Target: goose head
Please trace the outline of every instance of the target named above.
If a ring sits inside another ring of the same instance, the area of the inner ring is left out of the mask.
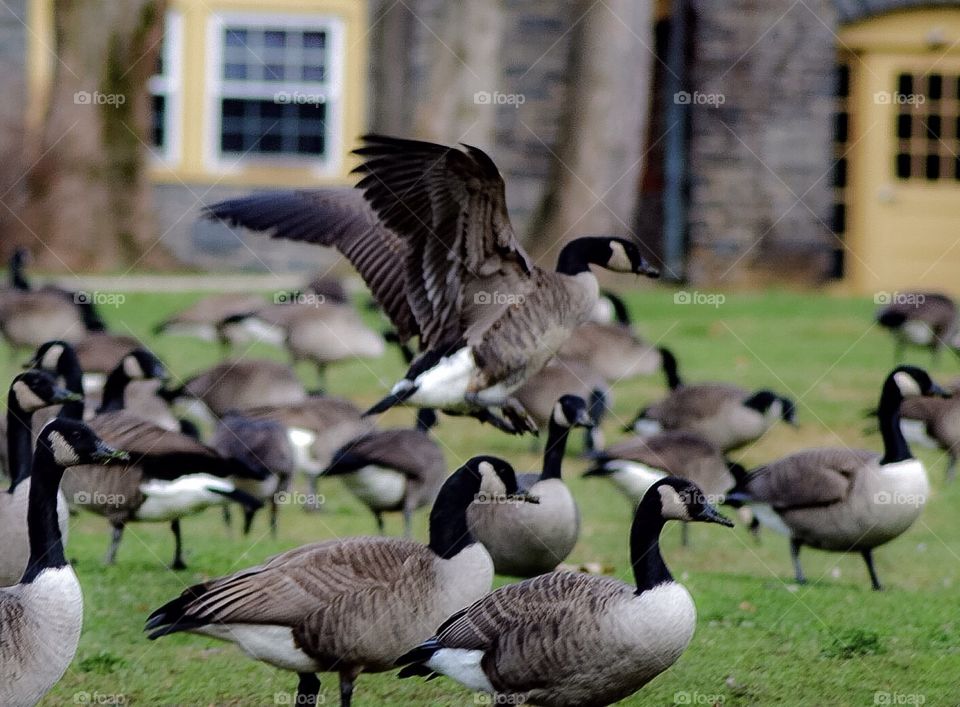
[[[154,379],[165,381],[168,377],[168,373],[165,367],[155,355],[143,348],[138,348],[125,355],[118,366],[129,380],[141,380]]]
[[[576,426],[589,428],[594,426],[594,422],[589,412],[588,405],[584,399],[576,395],[567,394],[560,397],[555,404],[551,416],[551,422],[561,428],[570,428]]]
[[[42,370],[30,370],[20,374],[14,378],[10,388],[9,399],[11,409],[18,408],[25,413],[32,413],[40,409],[53,405],[82,400],[83,396],[60,387],[52,374]]]
[[[711,504],[699,486],[687,480],[674,477],[665,477],[652,485],[645,493],[636,513],[659,517],[662,521],[673,520],[688,522],[702,522],[715,523],[733,528],[733,522],[726,518]]]
[[[62,418],[56,418],[43,427],[38,439],[38,444],[48,450],[57,465],[63,467],[85,464],[102,464],[128,461],[130,457],[127,453],[116,449],[104,442],[87,426],[81,422]]]
[[[926,371],[915,366],[903,365],[894,369],[889,375],[885,384],[885,390],[891,382],[902,397],[919,396],[928,396],[951,397],[950,393],[934,382]]]
[[[780,419],[792,426],[796,426],[796,407],[794,401],[788,397],[779,395],[769,390],[759,390],[744,401],[744,405],[762,414],[772,422]]]
[[[75,366],[80,367],[75,350],[67,341],[53,340],[44,343],[37,349],[31,359],[23,364],[23,369],[38,369],[61,375],[68,374]]]
[[[655,278],[659,276],[659,269],[649,263],[642,255],[638,244],[627,239],[614,237],[581,237],[571,241],[564,246],[558,259],[557,271],[569,275],[575,275],[589,270],[589,265],[594,264],[615,272],[631,273]]]

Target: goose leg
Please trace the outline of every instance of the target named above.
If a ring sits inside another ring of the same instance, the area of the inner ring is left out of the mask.
[[[872,587],[873,590],[878,591],[882,590],[882,586],[879,581],[875,568],[872,555],[872,549],[866,549],[861,552],[863,558],[867,566],[870,575]]]
[[[304,505],[304,510],[307,512],[321,512],[323,509],[319,499],[318,488],[319,478],[319,474],[307,474],[309,492],[308,503]]]
[[[761,524],[758,518],[755,516],[751,519],[749,527],[749,531],[754,540],[758,545],[761,544],[761,537],[760,533],[761,529]]]
[[[952,450],[949,454],[948,464],[946,470],[946,481],[951,482],[955,480],[956,476],[957,455]]]
[[[277,536],[278,510],[278,505],[276,501],[276,497],[275,495],[271,498],[269,512],[269,522],[271,537],[275,539]]]
[[[116,553],[117,553],[122,537],[125,526],[123,522],[116,522],[112,524],[112,533],[111,542],[105,561],[106,564],[111,565],[115,564]]]
[[[487,423],[499,430],[511,434],[518,434],[517,430],[508,422],[488,409],[484,408],[479,410],[471,412],[470,415],[476,418],[482,423]]]
[[[222,513],[223,519],[225,526],[229,529],[232,523],[232,517],[230,508],[228,504],[224,504],[222,507]]]
[[[340,686],[341,707],[350,707],[354,687],[354,683],[359,671],[353,668],[348,668],[339,672]]]
[[[791,538],[790,545],[791,557],[793,562],[795,574],[795,580],[797,584],[804,584],[807,582],[801,566],[799,556],[802,545],[802,541],[796,538]]]
[[[529,432],[535,435],[539,434],[539,428],[535,421],[521,403],[514,398],[508,397],[501,409],[504,415],[511,424],[518,434]]]
[[[182,556],[182,539],[179,519],[173,519],[170,526],[175,538],[175,553],[173,561],[171,565],[171,569],[176,570],[183,570],[187,568]]]
[[[318,386],[317,390],[321,393],[326,392],[327,388],[326,364],[317,361],[316,363]]]
[[[379,511],[374,511],[374,513],[378,529],[378,531],[381,536],[385,535],[385,528],[383,514]]]
[[[315,706],[318,702],[318,695],[320,688],[320,681],[314,673],[298,673],[299,679],[295,703],[297,705],[306,705]]]
[[[405,505],[402,512],[403,513],[404,535],[405,538],[412,538],[412,521],[413,509]]]
[[[247,537],[250,533],[255,514],[256,514],[256,509],[244,508],[244,514],[243,535]]]

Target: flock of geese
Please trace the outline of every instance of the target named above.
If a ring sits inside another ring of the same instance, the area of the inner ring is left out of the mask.
[[[960,407],[919,367],[899,365],[882,381],[876,413],[883,450],[806,449],[748,471],[725,456],[759,439],[778,422],[796,424],[794,402],[775,391],[681,379],[676,355],[637,336],[622,300],[600,290],[592,267],[656,277],[634,241],[611,237],[576,238],[562,247],[554,271],[540,267],[524,252],[510,224],[500,172],[483,151],[372,135],[362,138],[358,188],[258,194],[209,206],[207,215],[235,226],[337,249],[359,273],[393,329],[386,335],[365,324],[338,282],[322,278],[274,304],[246,295],[212,295],[156,326],[158,336],[198,335],[228,353],[236,342],[258,340],[283,346],[293,361],[311,361],[321,374],[344,358],[377,358],[392,341],[409,364],[405,375],[370,410],[305,387],[288,364],[256,359],[228,360],[177,382],[141,341],[109,333],[92,306],[63,289],[31,287],[19,252],[11,262],[11,284],[0,292],[0,332],[12,349],[33,354],[8,387],[5,468],[11,484],[0,500],[0,705],[33,705],[56,684],[75,655],[83,618],[81,587],[64,554],[67,513],[78,510],[103,516],[111,532],[106,562],[118,562],[126,524],[168,522],[174,536],[173,569],[185,568],[181,520],[212,506],[242,509],[247,532],[261,506],[270,505],[270,529],[277,533],[277,497],[302,473],[315,493],[320,477],[335,476],[371,511],[381,535],[321,541],[289,550],[258,565],[193,586],[148,615],[149,639],[186,631],[232,642],[249,657],[297,674],[297,704],[317,704],[320,672],[338,672],[341,704],[349,705],[359,674],[398,670],[401,677],[441,675],[514,704],[604,706],[632,694],[672,665],[686,649],[697,623],[694,601],[665,565],[658,539],[667,520],[734,525],[714,507],[725,502],[750,520],[788,536],[797,583],[802,582],[801,547],[862,554],[874,589],[881,589],[872,551],[906,531],[921,513],[929,491],[926,473],[907,441],[922,438],[951,452],[951,471],[960,447]],[[627,538],[634,581],[558,569],[578,541],[581,523],[577,501],[563,480],[563,460],[572,428],[585,430],[591,477],[607,477],[636,507]],[[431,431],[445,415],[469,416],[512,435],[546,430],[542,466],[534,473],[518,473],[502,458],[479,454],[451,473]],[[618,443],[606,445],[599,429],[617,380],[660,373],[667,394],[639,411]],[[417,410],[409,428],[379,428],[374,416],[396,405]],[[429,542],[412,539],[412,516],[429,507]],[[404,538],[384,536],[386,513],[403,514]],[[897,317],[881,311],[883,326],[903,325],[916,311]],[[491,592],[495,573],[521,579]],[[947,334],[927,323],[932,342]]]

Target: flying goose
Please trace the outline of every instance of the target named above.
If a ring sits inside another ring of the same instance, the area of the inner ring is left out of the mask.
[[[80,463],[108,463],[126,459],[124,454],[106,445],[81,423],[64,419],[55,419],[41,431],[32,461],[32,477],[26,521],[29,538],[29,560],[17,584],[0,588],[0,704],[16,707],[34,705],[60,680],[76,653],[83,620],[83,603],[80,585],[74,572],[66,560],[57,514],[58,488],[65,469]]]
[[[27,371],[14,378],[8,393],[6,442],[10,467],[10,487],[0,496],[0,587],[17,583],[25,568],[29,554],[26,520],[31,483],[31,469],[33,442],[31,419],[34,412],[48,406],[75,400],[83,397],[58,386],[53,376],[43,371]],[[57,512],[61,534],[65,541],[67,529],[67,502],[58,494]]]
[[[897,299],[880,309],[876,315],[877,323],[886,328],[893,334],[895,342],[895,362],[902,361],[905,349],[908,344],[928,348],[933,362],[937,359],[940,350],[944,347],[955,349],[958,345],[957,310],[955,302],[945,294],[929,292],[906,292],[897,294]]]
[[[468,510],[468,525],[472,534],[488,549],[498,574],[527,577],[551,571],[571,553],[579,537],[580,519],[577,504],[561,477],[561,468],[570,429],[574,426],[590,427],[592,423],[584,399],[573,395],[564,395],[556,402],[550,419],[542,469],[539,474],[523,474],[519,481],[539,503],[535,505],[503,502],[496,498],[479,498]]]
[[[878,408],[879,427],[884,443],[883,456],[870,451],[845,448],[825,448],[804,450],[758,468],[742,479],[728,496],[731,500],[750,504],[761,523],[788,534],[797,583],[806,582],[799,559],[802,545],[837,552],[860,552],[868,568],[873,589],[882,589],[871,557],[873,549],[903,534],[920,515],[929,493],[927,474],[921,461],[913,457],[900,427],[900,405],[905,396],[947,394],[920,368],[900,365],[887,376],[883,385]]]
[[[960,455],[960,398],[952,397],[948,399],[922,396],[912,396],[904,399],[900,407],[900,427],[908,442],[946,451],[948,455],[948,462],[946,470],[946,477],[949,482],[955,478],[957,460]]]
[[[445,482],[430,513],[430,541],[427,546],[408,539],[381,537],[356,537],[315,543],[286,552],[256,567],[192,587],[151,614],[146,625],[151,639],[184,630],[234,642],[252,658],[299,674],[296,704],[316,704],[320,685],[316,672],[339,671],[341,705],[349,705],[358,673],[390,671],[398,657],[431,635],[434,627],[448,615],[482,597],[491,588],[494,571],[488,552],[469,535],[465,512],[478,493],[505,495],[518,493],[514,470],[501,459],[480,456],[470,460]]]
[[[334,453],[331,463],[320,476],[338,476],[350,492],[373,511],[380,534],[384,533],[383,512],[403,511],[404,537],[412,537],[412,513],[418,509],[432,504],[447,476],[447,465],[442,451],[428,433],[437,418],[432,410],[425,408],[419,410],[416,429],[392,429],[371,431],[349,442]]]
[[[229,223],[273,232],[273,236],[337,247],[359,271],[404,341],[417,334],[422,352],[390,394],[367,411],[373,415],[399,404],[467,412],[512,433],[533,429],[532,422],[511,394],[544,366],[577,326],[589,318],[598,298],[598,285],[590,264],[616,271],[656,276],[659,272],[644,260],[636,243],[620,238],[577,238],[562,247],[555,272],[542,269],[531,261],[516,238],[506,209],[503,180],[493,161],[481,150],[465,145],[463,149],[369,134],[355,153],[364,161],[354,170],[363,176],[355,190],[329,189],[316,191],[257,195],[215,204],[207,213]],[[509,420],[501,419],[491,408],[501,408]]]
[[[683,384],[679,376],[674,356],[668,351],[664,352],[665,371],[671,392],[663,399],[641,410],[627,429],[643,435],[650,435],[666,430],[686,430],[695,432],[725,452],[739,448],[757,440],[779,420],[795,425],[795,405],[792,400],[769,390],[762,389],[752,393],[738,386],[722,383]]]
[[[654,482],[638,506],[630,533],[630,557],[636,584],[629,584],[615,578],[563,571],[553,572],[500,588],[447,619],[434,636],[403,656],[397,663],[405,666],[398,676],[445,674],[468,688],[493,694],[496,703],[586,707],[612,704],[632,694],[672,665],[686,649],[696,626],[696,610],[689,592],[673,579],[660,553],[659,536],[666,520],[697,521],[733,525],[706,502],[700,489],[690,482],[670,477]]]
[[[636,507],[653,481],[668,476],[683,478],[695,483],[712,503],[721,503],[724,495],[745,472],[740,465],[727,460],[716,446],[695,433],[684,431],[667,431],[648,437],[634,437],[623,440],[597,453],[595,465],[585,472],[584,476],[609,478],[618,490]],[[688,545],[688,524],[682,525],[682,543]]]

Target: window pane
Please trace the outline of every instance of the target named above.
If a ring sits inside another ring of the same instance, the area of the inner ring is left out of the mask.
[[[251,99],[223,99],[222,104],[222,120],[221,151],[227,153],[276,154],[309,155],[316,156],[325,154],[326,126],[326,104],[280,104],[271,100]]]
[[[911,137],[912,120],[910,114],[899,114],[897,120],[897,137],[901,139],[907,139]]]
[[[913,77],[909,74],[900,74],[898,78],[898,93],[905,95],[913,94]]]
[[[242,29],[228,28],[226,31],[226,40],[225,42],[227,46],[246,46],[247,42],[247,31]]]
[[[302,40],[302,46],[305,48],[317,48],[321,49],[325,48],[326,40],[326,36],[325,32],[313,31],[308,31],[303,33]]]
[[[267,47],[283,47],[286,45],[287,33],[283,31],[276,31],[273,30],[264,32],[264,45]]]
[[[899,178],[910,178],[910,155],[905,153],[899,153],[896,157],[896,176]]]
[[[931,74],[928,78],[928,85],[927,98],[934,100],[939,100],[942,96],[942,76],[938,74]]]
[[[926,156],[925,167],[926,178],[929,180],[935,180],[939,178],[940,162],[940,157],[936,154],[930,154]]]
[[[834,140],[837,142],[846,142],[848,139],[848,135],[849,117],[847,113],[838,113],[835,117],[835,135]]]
[[[941,136],[941,117],[938,115],[931,115],[927,117],[926,132],[928,139],[933,140],[939,140]]]
[[[224,79],[233,80],[243,80],[247,78],[247,67],[245,64],[231,63],[227,63],[224,67]]]

